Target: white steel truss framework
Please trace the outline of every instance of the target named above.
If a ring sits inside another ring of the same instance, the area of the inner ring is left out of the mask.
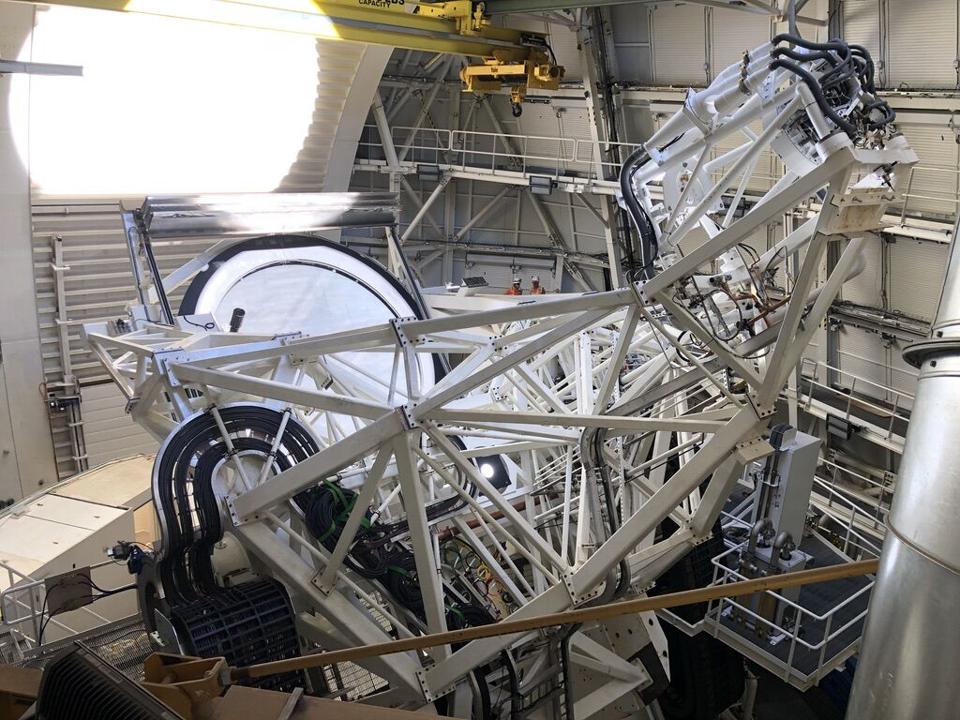
[[[896,200],[916,156],[885,123],[864,136],[832,126],[793,72],[769,67],[769,45],[719,77],[647,143],[647,156],[631,169],[622,188],[648,218],[660,252],[641,251],[632,280],[618,291],[524,298],[495,309],[442,311],[324,335],[256,335],[158,322],[142,311],[129,329],[87,326],[87,338],[130,401],[132,417],[166,441],[158,456],[154,491],[162,521],[166,507],[163,461],[198,418],[213,419],[225,454],[210,478],[214,510],[225,531],[240,540],[256,572],[283,580],[300,614],[301,634],[326,647],[374,643],[422,632],[441,632],[479,606],[486,622],[532,616],[648,590],[660,574],[708,536],[745,465],[773,451],[764,436],[787,379],[844,281],[858,270],[858,254],[889,202]],[[641,707],[641,693],[663,669],[612,641],[610,628],[583,628],[573,633],[501,637],[376,659],[368,667],[391,684],[385,703],[419,705],[449,695],[448,714],[475,715],[479,686],[507,688],[513,704],[557,676],[556,642],[568,641],[567,661],[598,674],[590,687],[562,685],[567,707],[579,720],[624,697]],[[766,254],[749,260],[738,249],[750,234],[814,199],[823,209]],[[739,215],[740,199],[759,152],[773,149],[795,170]],[[323,493],[340,503],[338,520],[317,530],[308,500]],[[652,617],[631,624],[637,648],[664,642]],[[424,382],[423,366],[439,356],[460,359],[437,382]],[[776,289],[771,277],[789,256],[799,259],[789,290]],[[708,161],[710,147],[732,133],[743,133],[744,145]],[[821,279],[821,260],[829,241],[845,246],[833,271]],[[857,83],[844,116],[852,124],[856,107],[869,104],[868,91]],[[364,354],[393,358],[388,376],[363,364]],[[664,180],[664,202],[653,202],[646,183]],[[207,531],[195,518],[176,521],[196,536]],[[829,74],[829,62],[813,59],[810,72]],[[290,450],[294,430],[310,452]],[[273,424],[243,423],[267,411]],[[694,230],[704,238],[690,248]],[[759,135],[747,126],[762,121]]]

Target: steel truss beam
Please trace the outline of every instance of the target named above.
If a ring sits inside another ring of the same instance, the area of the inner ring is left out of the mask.
[[[267,454],[259,454],[259,480],[216,484],[224,522],[267,570],[282,578],[302,605],[325,615],[347,604],[353,609],[334,622],[341,636],[391,625],[397,633],[442,632],[457,604],[475,602],[492,618],[518,620],[646,590],[666,569],[708,536],[743,468],[773,450],[763,437],[785,382],[842,284],[853,272],[865,236],[896,194],[915,156],[895,137],[878,150],[856,147],[840,133],[809,149],[810,171],[774,185],[738,220],[728,224],[714,203],[726,189],[740,185],[773,130],[708,164],[704,158],[716,141],[761,117],[774,129],[812,110],[799,102],[796,87],[775,76],[760,94],[741,99],[712,123],[670,119],[661,132],[682,137],[638,169],[631,181],[662,242],[651,277],[609,292],[513,299],[444,297],[425,319],[399,318],[375,326],[314,337],[268,338],[216,331],[188,332],[137,320],[133,332],[113,337],[102,328],[88,327],[88,338],[132,399],[139,417],[168,417],[180,424],[194,415],[241,403],[281,411],[315,433],[319,451],[281,471]],[[475,640],[458,649],[438,646],[429,662],[420,655],[380,659],[374,669],[426,703],[457,689],[458,706],[478,671],[498,683],[497,662],[548,664],[542,640],[520,634]],[[390,544],[412,555],[420,609],[404,608],[383,583],[356,572],[354,544],[364,521],[390,530]],[[331,485],[356,493],[355,505],[343,508],[341,538],[328,546],[300,528],[296,497]],[[735,250],[753,234],[815,197],[823,202],[819,216],[787,237],[773,254],[752,262]],[[614,667],[605,695],[637,691],[651,674],[577,637],[575,662]],[[720,180],[655,201],[644,186],[659,174],[679,174],[684,163]],[[437,383],[425,382],[420,365],[447,351],[463,358]],[[790,288],[776,289],[769,277],[792,254],[803,257]],[[820,258],[829,238],[847,245],[832,272],[819,282]],[[388,379],[363,364],[364,352],[393,360]],[[689,228],[702,228],[706,238],[680,256],[670,240],[689,242]],[[601,708],[600,695],[570,698],[585,716]],[[663,539],[653,533],[669,517],[679,529]],[[658,642],[640,619],[633,628],[644,641]],[[232,440],[221,422],[224,443]]]

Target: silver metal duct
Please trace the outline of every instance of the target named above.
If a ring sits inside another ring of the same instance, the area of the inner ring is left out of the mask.
[[[872,596],[864,639],[846,720],[895,720],[953,718],[959,714],[957,671],[960,666],[960,430],[960,244],[954,239],[939,306],[929,339],[911,346],[903,352],[906,360],[921,370],[876,585]]]

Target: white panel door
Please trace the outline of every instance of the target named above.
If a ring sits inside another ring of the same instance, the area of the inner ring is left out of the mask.
[[[690,4],[660,4],[651,11],[651,37],[654,67],[654,82],[659,85],[703,86],[707,79],[705,67],[707,63],[706,46],[705,10],[702,6]]]
[[[890,87],[953,89],[957,86],[957,71],[955,67],[957,56],[957,0],[893,0],[888,3],[888,63],[887,80]]]

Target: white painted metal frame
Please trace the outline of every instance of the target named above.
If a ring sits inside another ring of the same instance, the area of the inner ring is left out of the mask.
[[[784,384],[831,301],[852,271],[862,241],[897,194],[915,157],[901,141],[866,151],[837,136],[810,149],[820,155],[811,171],[789,183],[778,183],[736,222],[715,223],[715,200],[735,186],[756,155],[801,108],[795,88],[773,80],[765,93],[738,98],[711,125],[682,116],[692,136],[653,159],[638,181],[641,185],[693,156],[697,168],[714,140],[762,117],[769,123],[759,142],[726,157],[731,167],[711,189],[681,189],[678,205],[668,209],[638,188],[667,248],[694,227],[705,228],[708,239],[682,257],[665,255],[654,278],[609,292],[530,298],[507,306],[472,311],[455,308],[427,319],[402,318],[376,326],[318,337],[267,337],[215,332],[188,332],[138,319],[128,334],[89,325],[87,337],[129,399],[133,416],[161,437],[192,415],[235,402],[265,404],[324,428],[318,453],[281,473],[265,463],[258,482],[222,492],[223,516],[246,549],[292,589],[299,602],[330,619],[336,641],[355,643],[388,639],[388,627],[401,634],[445,629],[445,582],[438,539],[453,535],[466,544],[511,596],[510,606],[490,606],[497,615],[514,619],[561,610],[622,592],[642,592],[690,548],[707,537],[744,465],[771,451],[762,436]],[[424,600],[425,624],[398,609],[386,595],[344,563],[362,512],[351,512],[346,532],[332,553],[299,531],[292,497],[330,477],[359,490],[359,506],[408,523],[402,542],[411,547]],[[371,665],[408,702],[428,702],[447,693],[506,649],[523,647],[528,641],[514,636],[474,641],[459,649],[437,648],[429,657],[410,654],[381,658]],[[819,217],[759,267],[730,252],[750,234],[825,190]],[[649,674],[613,661],[606,650],[577,637],[577,663],[615,667],[601,693],[575,699],[579,719],[648,681]],[[791,253],[804,255],[792,288],[767,312],[741,320],[734,292],[766,297],[765,275]],[[448,352],[465,358],[432,387],[421,386],[418,363]],[[343,359],[343,353],[386,352],[395,359],[389,380]],[[475,458],[500,455],[511,476],[505,489],[496,489]],[[833,272],[816,288],[826,242],[848,239],[847,248]],[[452,496],[462,501],[450,517],[428,518],[427,503]],[[720,276],[731,299],[708,308],[702,290]],[[653,533],[668,516],[678,523],[677,533],[655,542]],[[372,382],[388,387],[389,402],[377,401],[364,389]],[[716,321],[738,331],[721,338]],[[612,507],[602,488],[620,497]],[[889,185],[869,182],[879,172]],[[668,460],[679,468],[667,476]]]

